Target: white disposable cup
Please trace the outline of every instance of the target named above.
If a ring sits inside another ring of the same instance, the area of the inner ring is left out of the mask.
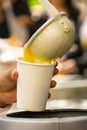
[[[35,111],[44,111],[46,106],[47,98],[48,100],[48,95],[50,87],[50,85],[53,74],[55,63],[51,64],[40,64],[25,62],[21,60],[19,59],[21,58],[17,59],[17,68],[18,72],[17,87],[17,108],[24,110]]]

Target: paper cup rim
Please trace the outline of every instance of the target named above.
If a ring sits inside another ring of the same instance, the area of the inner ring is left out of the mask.
[[[45,66],[46,67],[51,66],[55,66],[56,64],[56,60],[53,60],[53,63],[49,64],[45,63],[42,64],[38,63],[27,62],[22,60],[21,61],[22,57],[20,57],[16,59],[17,63],[26,64],[26,65],[39,66]]]

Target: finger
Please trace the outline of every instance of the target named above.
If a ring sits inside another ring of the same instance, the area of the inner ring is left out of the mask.
[[[56,85],[56,81],[52,80],[51,83],[50,88],[54,88]]]
[[[48,94],[48,100],[51,96],[51,93]]]
[[[56,61],[55,67],[58,66],[58,62]]]
[[[57,68],[54,68],[53,76],[57,74],[59,73],[57,72],[59,72]]]
[[[17,80],[18,74],[18,73],[16,69],[14,70],[13,70],[11,74],[11,78],[15,80],[16,78]]]
[[[58,63],[57,60],[54,68],[53,76],[57,74],[58,74],[58,68],[56,68],[58,65]]]

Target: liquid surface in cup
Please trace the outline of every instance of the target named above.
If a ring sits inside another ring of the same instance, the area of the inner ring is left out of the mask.
[[[24,61],[29,62],[36,63],[40,63],[45,64],[46,63],[50,64],[54,62],[52,60],[48,60],[38,56],[32,52],[30,48],[28,47],[30,46],[25,46],[24,49]]]

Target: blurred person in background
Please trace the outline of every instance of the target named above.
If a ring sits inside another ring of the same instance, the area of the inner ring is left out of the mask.
[[[30,15],[29,8],[28,8],[26,0],[0,0],[0,38],[8,38],[12,36],[17,36],[20,41],[24,43],[23,44],[29,39],[30,35],[30,30],[33,24],[32,19],[31,21]]]

